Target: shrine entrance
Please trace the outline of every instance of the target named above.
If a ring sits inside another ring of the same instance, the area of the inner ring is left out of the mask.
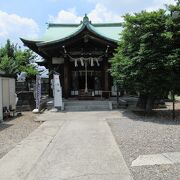
[[[77,71],[72,71],[72,81],[71,96],[100,96],[102,92],[102,75],[101,71],[89,70],[87,70],[87,72],[84,70],[81,70]]]
[[[79,79],[78,77],[79,83],[79,89],[84,89],[85,92],[86,82],[87,84],[87,91],[89,90],[93,90],[94,88],[94,78],[95,78],[94,76],[94,72],[92,71],[87,71],[87,83],[86,80],[86,72],[84,71],[79,71]]]
[[[111,67],[109,61],[113,56],[114,51],[117,47],[119,39],[119,34],[122,29],[122,23],[102,23],[100,24],[92,23],[86,15],[85,15],[82,21],[78,24],[59,24],[49,23],[48,28],[46,32],[42,37],[37,40],[20,38],[24,44],[35,52],[42,56],[44,60],[41,64],[48,68],[50,73],[49,78],[49,96],[52,97],[54,92],[51,90],[51,86],[52,72],[56,72],[60,74],[60,78],[62,89],[62,95],[65,99],[76,96],[77,98],[82,97],[91,97],[85,99],[90,99],[95,96],[106,97],[110,96],[113,85],[113,79],[110,74],[111,73],[107,70]]]

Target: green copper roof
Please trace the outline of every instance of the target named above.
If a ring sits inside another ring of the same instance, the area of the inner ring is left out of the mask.
[[[120,39],[120,34],[122,30],[122,28],[121,24],[101,24],[101,25],[99,24],[98,26],[91,24],[90,25],[91,29],[98,34],[102,36],[112,40],[117,41]]]
[[[82,22],[79,24],[54,24],[52,23],[48,24],[48,27],[45,33],[41,38],[35,40],[25,39],[21,39],[27,41],[36,42],[38,46],[49,44],[56,42],[61,42],[65,40],[75,36],[84,30],[84,28],[86,28],[93,33],[94,33],[97,35],[110,41],[116,42],[119,40],[120,36],[121,35],[119,35],[122,30],[122,26],[121,23],[116,23],[96,24],[92,24],[89,20],[89,18],[85,15]]]
[[[48,28],[43,36],[40,40],[44,42],[55,41],[61,39],[63,39],[70,36],[78,31],[82,28],[83,24],[82,24],[78,26],[74,26],[68,25],[70,26],[65,25],[51,24],[49,24]]]

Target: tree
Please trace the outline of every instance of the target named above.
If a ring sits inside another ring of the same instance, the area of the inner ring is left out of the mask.
[[[0,48],[0,70],[5,72],[5,74],[11,75],[15,75],[18,73],[22,72],[26,72],[28,77],[31,77],[37,74],[37,70],[31,63],[31,59],[32,61],[35,57],[32,52],[33,51],[27,50],[28,49],[23,50],[19,47],[18,47],[13,44],[11,44],[10,40],[7,40],[7,41],[4,47]]]
[[[170,52],[168,56],[169,64],[168,64],[171,70],[172,78],[173,80],[171,86],[172,86],[172,90],[176,93],[174,94],[180,94],[180,57],[180,40],[179,42],[180,36],[180,1],[178,0],[176,5],[173,6],[173,5],[168,6],[168,11],[169,9],[170,13],[168,17],[169,19],[168,23],[169,27],[169,29],[168,29],[171,34],[170,36],[171,40]]]
[[[175,64],[180,62],[176,58],[172,58],[172,43],[171,45],[172,37],[172,31],[169,31],[168,16],[165,10],[157,10],[159,11],[150,12],[142,11],[142,12],[131,15],[128,14],[124,16],[124,29],[121,35],[121,39],[118,46],[117,50],[114,56],[111,61],[112,64],[111,73],[117,83],[122,83],[126,90],[130,89],[136,91],[140,93],[140,97],[137,106],[144,109],[148,113],[152,112],[153,104],[155,98],[165,96],[171,89],[170,85],[174,83],[171,77],[172,73],[172,67],[169,65],[173,62],[173,67],[177,67]],[[179,69],[176,70],[179,72]],[[177,76],[177,74],[173,76]]]
[[[176,5],[171,5],[167,7],[170,12],[169,17],[169,32],[171,32],[171,44],[170,49],[171,49],[170,53],[168,57],[169,61],[169,67],[171,71],[171,92],[173,103],[173,119],[175,119],[175,97],[176,93],[178,96],[180,93],[180,41],[179,43],[180,35],[180,0],[178,0]]]

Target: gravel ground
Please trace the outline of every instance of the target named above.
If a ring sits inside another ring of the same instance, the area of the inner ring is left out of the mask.
[[[10,120],[7,120],[0,124],[0,159],[23,139],[26,137],[41,124],[33,121],[36,115],[35,115],[31,112],[23,112],[22,116],[20,116]]]
[[[130,111],[126,111],[122,112],[123,116],[122,118],[114,119],[107,119],[116,140],[118,144],[128,166],[133,176],[134,180],[180,180],[180,165],[179,163],[172,165],[159,165],[151,166],[131,167],[132,161],[136,159],[140,155],[161,153],[170,152],[180,152],[180,118],[179,113],[180,107],[180,103],[175,104],[178,111],[178,116],[176,121],[171,121],[171,112],[167,110],[156,110],[152,117],[148,117],[140,116]],[[168,103],[168,109],[172,109],[170,103]]]

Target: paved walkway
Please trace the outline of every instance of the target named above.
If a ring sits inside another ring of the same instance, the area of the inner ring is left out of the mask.
[[[104,111],[100,112],[95,112],[51,113],[49,112],[39,116],[37,120],[46,121],[42,125],[27,138],[0,160],[0,179],[7,180],[19,180],[23,179],[34,180],[130,180],[132,178],[121,153],[116,143],[109,127],[105,119],[109,117],[117,117],[121,115],[119,112],[113,111]]]
[[[170,152],[166,153],[156,154],[145,155],[141,155],[136,159],[133,161],[131,166],[133,167],[134,166],[147,166],[167,164],[171,164],[180,163],[180,152]]]

